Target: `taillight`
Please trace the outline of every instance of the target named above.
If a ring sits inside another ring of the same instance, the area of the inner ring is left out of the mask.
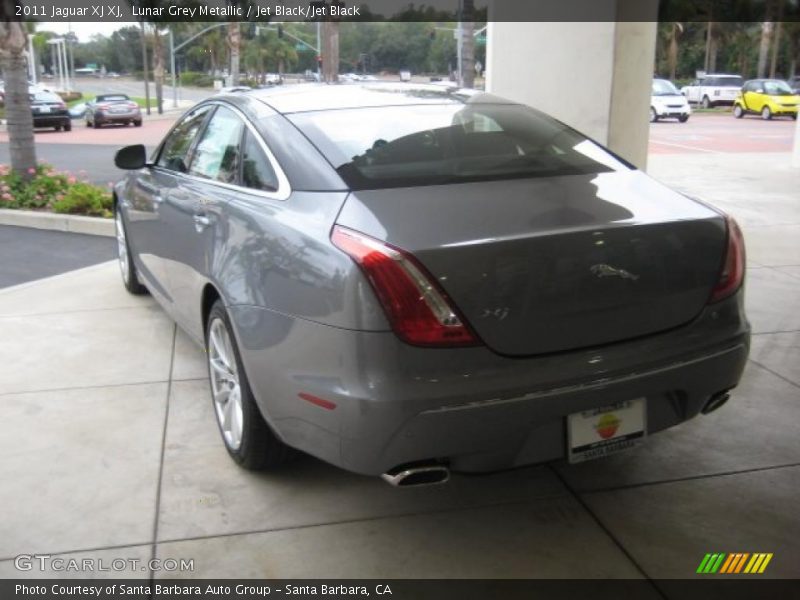
[[[726,215],[727,235],[727,244],[725,257],[720,277],[712,292],[710,303],[718,302],[730,296],[739,289],[744,279],[745,263],[745,249],[743,235],[736,221],[731,217]]]
[[[349,255],[359,266],[365,274],[378,298],[395,333],[407,343],[422,346],[463,346],[480,344],[477,336],[471,331],[443,291],[415,258],[402,250],[392,247],[370,237],[337,225],[333,228],[331,239],[334,245]]]
[[[134,102],[130,102],[129,104],[128,102],[128,107],[131,108],[138,108],[138,104]]]

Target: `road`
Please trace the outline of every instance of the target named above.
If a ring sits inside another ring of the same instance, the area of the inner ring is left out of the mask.
[[[116,257],[116,242],[113,238],[62,232],[41,230],[19,227],[0,225],[0,288],[16,285],[110,260]]]
[[[650,126],[649,150],[651,154],[700,153],[787,152],[791,152],[796,124],[791,118],[776,118],[770,121],[763,121],[760,117],[748,116],[742,119],[735,119],[729,111],[715,113],[698,113],[693,115],[687,123],[680,123],[676,120],[659,121]]]
[[[113,165],[114,154],[121,146],[142,143],[150,150],[154,149],[169,129],[179,113],[159,118],[145,118],[142,127],[137,128],[129,126],[109,126],[97,130],[84,127],[82,120],[73,121],[73,130],[69,132],[56,132],[52,130],[37,130],[35,135],[37,158],[54,166],[59,170],[65,170],[77,174],[84,169],[90,181],[106,186],[108,182],[118,180],[122,172]],[[8,164],[10,160],[7,134],[3,131],[0,135],[0,164]]]
[[[135,97],[145,97],[144,82],[135,80],[131,78],[120,78],[116,79],[106,78],[83,77],[75,79],[73,88],[80,90],[85,95],[95,95],[103,93],[123,93]],[[179,87],[178,86],[178,99],[196,102],[206,98],[214,93],[211,89]],[[166,108],[172,107],[173,94],[171,86],[165,84],[163,94]],[[150,90],[151,99],[155,97],[155,86],[151,83]],[[53,81],[44,80],[45,86]]]

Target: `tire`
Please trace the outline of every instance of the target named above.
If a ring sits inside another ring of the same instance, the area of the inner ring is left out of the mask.
[[[95,129],[97,129],[101,127],[100,121],[99,123],[96,119],[94,119],[92,124]]]
[[[689,119],[689,115],[683,115],[678,117],[679,122],[684,123],[686,123]]]
[[[797,120],[798,116],[797,113],[793,113],[795,114],[791,114],[790,116],[792,120]]]
[[[138,121],[134,121],[133,123],[135,127],[141,127],[142,125],[142,120],[136,120]]]
[[[702,108],[707,109],[713,108],[713,104],[710,100],[708,96],[703,96],[703,98],[701,104]]]
[[[146,287],[140,283],[127,238],[127,234],[121,210],[117,207],[115,211],[115,219],[116,237],[118,245],[118,259],[124,286],[128,292],[134,295],[143,295],[148,292]]]
[[[91,122],[87,118],[85,122],[86,127],[90,127],[92,126]]]
[[[771,120],[772,118],[772,114],[771,110],[768,106],[764,106],[761,112],[761,118],[764,120]]]
[[[735,104],[733,110],[733,114],[735,118],[739,119],[743,118],[744,114],[744,110],[741,105],[737,104]]]
[[[657,122],[659,118],[658,115],[653,107],[650,108],[649,119],[649,123],[653,123]]]
[[[54,125],[54,130],[58,132],[60,132],[62,130],[62,126],[60,125],[56,125],[55,127]]]
[[[227,312],[222,302],[218,299],[210,310],[206,325],[206,340],[207,360],[212,402],[218,426],[226,448],[232,459],[242,468],[255,471],[274,468],[284,464],[294,456],[295,452],[278,439],[265,421],[256,403],[247,379]]]
[[[64,130],[65,132],[69,132],[72,130],[72,126],[71,122],[66,122],[64,125]]]

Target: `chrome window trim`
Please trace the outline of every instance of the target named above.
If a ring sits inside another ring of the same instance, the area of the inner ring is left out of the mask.
[[[230,184],[168,169],[154,164],[152,168],[158,170],[193,181],[208,184],[232,191],[241,192],[265,198],[270,200],[285,201],[290,197],[292,190],[288,179],[279,163],[259,132],[245,114],[238,108],[228,103],[217,100],[211,100],[193,108],[193,110],[202,106],[211,105],[222,106],[234,112],[257,141],[275,173],[278,180],[278,189],[273,192],[251,188],[240,185]],[[205,132],[205,126],[200,136]],[[211,115],[212,120],[215,115]]]

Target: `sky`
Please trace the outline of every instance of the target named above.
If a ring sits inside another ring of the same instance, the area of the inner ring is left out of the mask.
[[[93,34],[99,34],[107,36],[111,35],[115,31],[123,27],[135,24],[133,23],[73,22],[75,23],[63,22],[41,22],[37,24],[37,31],[51,31],[60,34],[65,34],[70,31],[70,25],[72,30],[77,36],[80,42],[88,42]]]

